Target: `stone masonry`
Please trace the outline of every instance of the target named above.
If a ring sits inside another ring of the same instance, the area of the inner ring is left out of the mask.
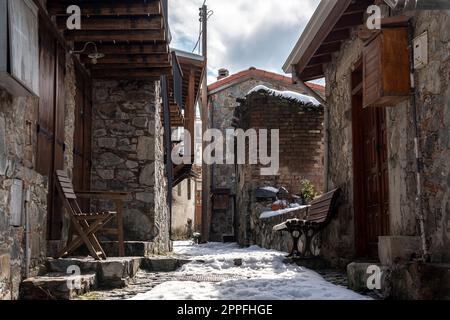
[[[429,62],[425,67],[416,71],[417,105],[420,136],[420,155],[423,159],[423,207],[426,218],[426,234],[433,262],[450,262],[450,222],[450,96],[450,84],[449,80],[450,64],[450,11],[416,11],[413,18],[415,37],[428,30]],[[344,265],[354,256],[354,232],[352,140],[351,107],[351,74],[353,66],[362,55],[362,42],[354,33],[351,40],[345,42],[340,51],[326,67],[327,99],[330,106],[329,145],[330,160],[329,165],[330,174],[329,179],[330,187],[342,187],[341,204],[336,218],[323,233],[323,246],[322,251],[327,259],[338,265]],[[391,236],[419,236],[415,196],[416,192],[413,117],[409,103],[407,101],[387,109],[390,221]]]
[[[23,278],[37,274],[47,254],[47,206],[48,178],[36,173],[35,168],[37,141],[36,127],[38,112],[38,99],[29,97],[14,97],[4,90],[0,88],[0,299],[17,299],[19,295],[19,287]],[[65,120],[65,142],[67,146],[64,156],[64,168],[70,171],[73,165],[71,150],[74,126],[74,90],[71,89],[75,82],[72,60],[67,56],[65,80],[66,91]]]
[[[152,241],[155,246],[155,253],[169,251],[169,211],[167,201],[167,181],[164,162],[163,129],[160,113],[161,105],[159,82],[147,81],[102,81],[93,83],[94,110],[93,115],[93,152],[92,189],[97,190],[128,191],[132,193],[132,200],[125,203],[124,218],[125,239],[135,241]],[[106,209],[111,209],[111,203],[98,202],[94,205]]]
[[[271,78],[263,75],[271,74],[260,70],[252,68],[247,71],[255,75],[252,77],[238,81],[214,90],[209,89],[208,102],[210,112],[207,127],[221,130],[224,134],[226,129],[230,129],[232,126],[233,117],[235,110],[239,103],[236,100],[240,98],[244,98],[250,90],[259,85],[263,85],[276,90],[286,91],[287,90],[304,93],[299,87],[291,83],[291,80],[280,75],[272,74]],[[232,195],[236,194],[236,173],[234,165],[225,165],[213,165],[207,174],[211,181],[208,187],[212,186],[213,189],[230,189]],[[232,210],[233,206],[230,206],[230,210],[226,212],[211,212],[210,221],[210,241],[222,241],[222,235],[226,235],[235,234],[235,224]],[[207,207],[212,208],[211,203],[207,203]]]
[[[308,106],[289,99],[273,96],[269,93],[263,91],[253,93],[247,96],[246,100],[239,106],[237,111],[239,127],[245,131],[249,129],[268,129],[278,129],[280,138],[279,150],[280,154],[280,168],[279,175],[273,176],[262,176],[260,172],[262,165],[237,165],[238,176],[237,187],[237,207],[239,218],[239,244],[244,245],[251,245],[256,244],[267,248],[278,249],[286,246],[276,241],[271,241],[274,237],[265,225],[265,221],[259,220],[259,215],[264,211],[271,211],[270,206],[264,208],[256,200],[254,193],[259,187],[269,186],[278,188],[285,187],[292,193],[296,194],[300,193],[300,182],[305,179],[310,180],[318,191],[322,190],[323,184],[323,122],[324,110],[322,106]],[[279,241],[286,241],[281,237],[275,236]],[[249,146],[247,140],[247,151]]]

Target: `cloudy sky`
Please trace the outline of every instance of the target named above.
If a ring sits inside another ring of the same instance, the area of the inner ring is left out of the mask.
[[[209,44],[209,82],[214,82],[218,69],[225,67],[232,73],[247,69],[252,66],[274,72],[282,73],[282,66],[288,56],[318,4],[320,0],[207,0],[208,9],[214,11],[209,20],[208,40]],[[170,20],[171,31],[173,36],[172,47],[191,52],[197,42],[199,31],[199,9],[205,0],[169,0]]]

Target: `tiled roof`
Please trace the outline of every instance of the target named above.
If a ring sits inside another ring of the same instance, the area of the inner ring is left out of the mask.
[[[232,84],[240,80],[249,78],[266,79],[282,83],[288,86],[293,86],[292,78],[284,76],[279,74],[258,69],[254,68],[250,68],[250,69],[243,71],[237,73],[220,80],[208,86],[208,91],[216,91],[221,88]],[[311,83],[306,83],[310,88],[316,91],[323,92],[325,91],[325,87],[317,84]]]

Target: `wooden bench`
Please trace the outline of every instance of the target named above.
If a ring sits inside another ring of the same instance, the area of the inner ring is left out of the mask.
[[[337,207],[337,201],[340,193],[340,189],[335,189],[315,199],[310,203],[310,207],[306,210],[302,219],[292,219],[288,220],[283,223],[278,225],[273,228],[274,231],[287,231],[291,234],[294,243],[293,248],[288,257],[300,256],[301,257],[309,257],[318,255],[319,239],[317,235],[328,225],[336,211]],[[302,252],[301,253],[298,247],[299,240],[304,236]]]

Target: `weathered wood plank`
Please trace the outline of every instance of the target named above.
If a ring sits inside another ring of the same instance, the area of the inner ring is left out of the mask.
[[[68,40],[78,42],[98,42],[102,41],[106,42],[123,41],[166,41],[166,36],[164,30],[143,30],[138,32],[125,30],[115,30],[107,31],[103,30],[99,31],[92,31],[81,30],[77,31],[65,31],[65,38]]]
[[[137,0],[119,1],[74,1],[54,0],[50,0],[47,5],[49,14],[52,15],[58,15],[67,16],[67,10],[68,6],[75,4],[80,6],[81,14],[85,16],[101,15],[105,16],[130,15],[157,15],[162,14],[162,7],[159,0],[141,1]]]
[[[130,29],[134,30],[149,29],[164,29],[163,16],[120,16],[110,17],[92,16],[90,17],[83,17],[81,21],[81,26],[82,30],[125,30]],[[66,24],[67,18],[63,16],[58,16],[56,20],[58,28],[62,30],[66,30],[67,28]]]

